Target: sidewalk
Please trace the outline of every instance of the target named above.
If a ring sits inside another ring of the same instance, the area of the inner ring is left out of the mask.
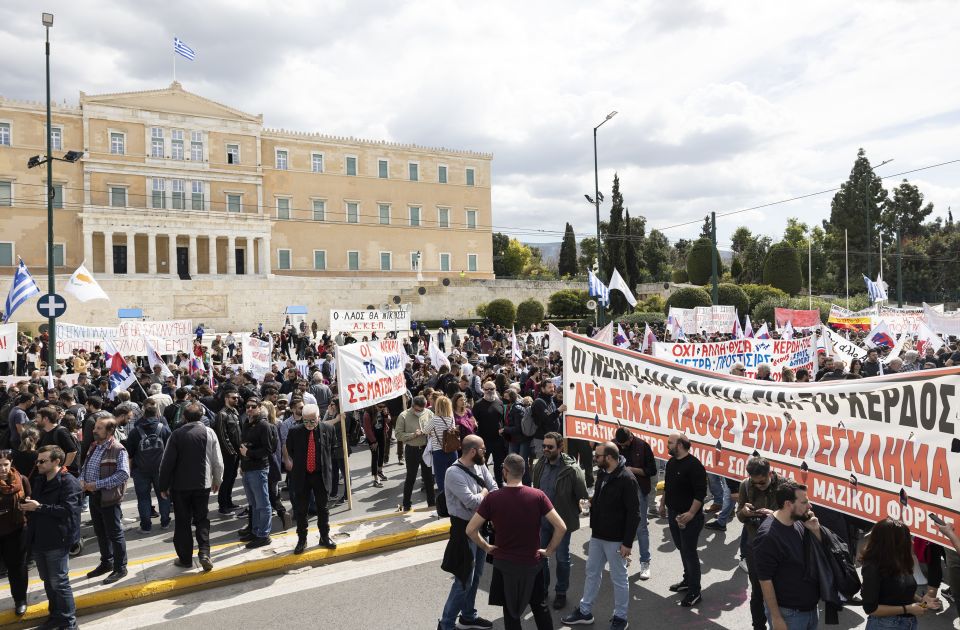
[[[338,545],[336,551],[318,547],[318,533],[314,519],[309,534],[307,551],[299,556],[292,553],[297,540],[295,529],[274,533],[272,546],[247,551],[239,541],[211,546],[211,554],[215,569],[208,573],[202,571],[194,558],[194,569],[182,569],[173,565],[172,529],[165,532],[164,540],[169,543],[169,553],[143,558],[131,558],[128,567],[129,575],[118,583],[108,586],[102,586],[103,576],[89,581],[84,575],[97,564],[97,554],[71,559],[70,577],[79,614],[118,607],[131,600],[145,601],[164,597],[187,590],[194,591],[261,576],[279,573],[305,565],[316,565],[337,562],[361,555],[442,540],[448,535],[449,523],[445,518],[439,520],[425,508],[405,513],[387,512],[331,523],[331,536]],[[29,608],[24,618],[17,618],[13,612],[14,604],[5,578],[0,587],[0,627],[32,627],[43,621],[47,614],[47,604],[42,582],[32,569],[28,595]]]

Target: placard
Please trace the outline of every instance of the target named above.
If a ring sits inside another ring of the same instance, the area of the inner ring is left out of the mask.
[[[338,388],[341,411],[349,411],[366,407],[401,396],[406,390],[406,381],[403,373],[407,358],[400,341],[396,339],[382,339],[374,342],[363,342],[339,346],[336,351]]]
[[[193,341],[195,337],[191,320],[169,320],[167,321],[123,321],[116,327],[96,327],[57,322],[56,327],[57,358],[67,358],[77,349],[85,349],[90,352],[97,346],[104,348],[106,340],[112,340],[118,352],[125,357],[146,356],[147,350],[143,337],[148,337],[151,345],[162,355],[174,355],[178,352],[191,352]]]
[[[358,339],[376,332],[381,339],[386,333],[395,331],[399,334],[409,332],[411,314],[410,310],[393,310],[383,311],[375,309],[357,309],[353,310],[331,309],[328,332],[332,336],[336,336],[339,332],[350,333]]]
[[[738,362],[744,364],[747,378],[755,378],[758,366],[765,363],[771,366],[771,379],[780,380],[782,367],[789,367],[795,370],[802,368],[812,370],[813,364],[812,336],[800,339],[790,340],[758,339],[745,339],[708,343],[670,343],[658,342],[654,344],[654,356],[682,365],[720,373],[729,373],[731,367]]]

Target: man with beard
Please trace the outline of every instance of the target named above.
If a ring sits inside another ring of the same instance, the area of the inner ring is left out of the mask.
[[[503,403],[498,397],[494,381],[487,381],[482,386],[483,397],[474,404],[472,412],[477,423],[477,433],[483,440],[486,447],[487,458],[492,455],[494,466],[494,477],[498,485],[502,485],[502,465],[507,453],[507,447],[501,432],[505,412]]]
[[[671,456],[666,465],[664,494],[660,507],[660,517],[667,517],[672,538],[681,556],[683,567],[683,580],[668,587],[671,592],[688,591],[680,604],[685,607],[694,606],[701,598],[701,570],[697,549],[698,539],[704,525],[703,505],[706,493],[706,471],[701,462],[690,453],[691,442],[684,434],[673,433],[668,437],[668,451]]]
[[[807,569],[805,547],[810,536],[821,539],[820,523],[810,509],[806,486],[798,484],[791,480],[786,480],[778,486],[776,493],[777,510],[760,525],[753,546],[754,560],[770,626],[774,630],[815,629],[818,624],[819,585],[814,572],[813,577]]]
[[[401,511],[410,511],[412,504],[412,493],[418,470],[420,470],[424,490],[427,496],[428,506],[433,506],[435,501],[434,494],[434,479],[431,467],[422,461],[427,444],[427,428],[433,416],[432,412],[426,409],[427,401],[423,396],[415,396],[412,401],[412,407],[401,414],[396,421],[395,432],[398,440],[404,443],[406,473],[403,490],[403,498],[400,507]]]

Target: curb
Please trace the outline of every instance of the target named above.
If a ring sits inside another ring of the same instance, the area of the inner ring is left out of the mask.
[[[445,539],[449,531],[449,521],[445,519],[409,531],[372,537],[361,541],[340,543],[335,551],[316,547],[300,555],[287,552],[274,556],[215,569],[209,573],[199,572],[186,573],[180,576],[80,595],[75,598],[77,615],[112,609],[135,600],[139,603],[156,600],[187,591],[193,592],[278,573],[294,568],[330,564],[377,552],[426,544]],[[0,627],[29,627],[46,618],[48,611],[48,603],[32,604],[23,617],[18,617],[10,610],[0,612]]]

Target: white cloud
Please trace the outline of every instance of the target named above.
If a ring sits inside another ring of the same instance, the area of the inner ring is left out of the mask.
[[[651,228],[697,220],[712,210],[722,213],[838,186],[846,179],[860,146],[875,163],[895,157],[881,172],[886,175],[960,157],[955,141],[960,131],[960,79],[953,67],[960,45],[952,30],[960,17],[960,5],[948,1],[841,3],[819,0],[803,3],[631,0],[456,3],[444,2],[264,2],[260,0],[146,3],[129,0],[47,1],[55,15],[52,62],[55,99],[75,101],[79,89],[92,93],[157,88],[169,84],[172,71],[171,38],[177,34],[199,52],[197,62],[178,62],[178,77],[187,89],[252,113],[263,113],[268,126],[494,152],[494,226],[534,240],[555,240],[568,220],[581,236],[594,232],[594,212],[582,194],[594,194],[592,129],[612,109],[620,113],[597,133],[601,186],[608,190],[615,170],[631,213],[646,215]],[[0,91],[11,98],[43,98],[43,30],[34,3],[10,2],[0,5],[0,47],[13,62],[0,68]],[[789,215],[814,223],[829,216],[830,193],[772,208],[734,215],[717,223],[721,242],[742,222],[767,234],[779,235]],[[915,180],[940,214],[960,204],[959,165],[918,173]],[[696,236],[699,223],[667,232],[671,238]]]

